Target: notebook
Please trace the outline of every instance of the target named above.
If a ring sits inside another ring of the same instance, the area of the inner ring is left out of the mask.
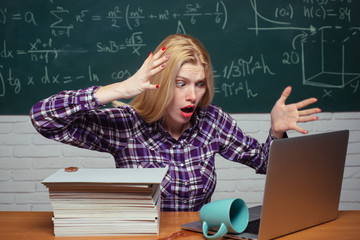
[[[260,240],[269,239],[282,236],[336,219],[338,212],[345,161],[349,134],[349,130],[343,130],[331,132],[276,140],[272,142],[270,149],[263,201],[263,205],[254,207],[249,209],[250,216],[248,229],[259,223],[259,230],[252,233],[246,230],[240,234],[227,234],[226,237],[237,239],[256,239]],[[200,221],[182,225],[182,229],[202,232]]]

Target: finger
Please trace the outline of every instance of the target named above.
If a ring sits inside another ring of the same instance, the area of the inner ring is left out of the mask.
[[[169,60],[170,56],[169,54],[168,54],[164,56],[159,59],[155,60],[153,63],[153,67],[155,68],[162,65],[163,64]]]
[[[316,116],[307,116],[303,117],[299,117],[297,121],[298,122],[304,123],[312,121],[314,121],[318,120],[318,117]]]
[[[151,60],[153,58],[153,54],[151,51],[150,53],[143,63],[141,67],[142,68],[146,66]]]
[[[291,92],[292,88],[293,87],[289,86],[285,88],[280,97],[278,101],[279,103],[284,104],[285,104],[286,100],[289,96]]]
[[[142,92],[145,90],[154,90],[159,88],[161,86],[158,84],[147,84],[145,85],[144,85],[141,91]]]
[[[296,125],[293,130],[294,130],[302,134],[307,134],[308,132],[308,131]]]
[[[151,85],[150,89],[157,89],[161,86],[158,84],[151,84],[150,87]]]
[[[156,58],[159,58],[163,55],[166,50],[166,46],[163,46],[162,49],[161,49],[154,54],[155,59]]]
[[[166,63],[162,63],[161,65],[156,67],[157,68],[153,68],[151,71],[150,69],[150,75],[153,76],[154,76],[165,69],[166,65]]]
[[[149,54],[147,59],[151,59],[153,55],[153,53],[151,51],[150,54]]]
[[[316,98],[308,98],[310,99],[306,99],[297,103],[296,104],[297,109],[301,109],[318,101]]]
[[[160,58],[166,50],[166,49],[165,45],[162,49],[154,54],[151,52],[148,56],[148,57],[145,61],[143,65],[147,64],[148,63],[152,60],[155,59],[155,66],[157,66],[161,64],[162,63],[157,62],[156,64],[156,59],[157,61],[159,57]],[[165,58],[165,59],[169,59],[167,58],[169,57]],[[163,59],[162,61],[164,61]]]
[[[309,109],[298,111],[299,116],[306,116],[318,113],[322,112],[321,111],[321,109],[319,108],[311,108],[313,109]]]

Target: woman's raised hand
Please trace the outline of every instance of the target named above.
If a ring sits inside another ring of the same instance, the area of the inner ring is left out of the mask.
[[[102,104],[106,104],[115,100],[132,98],[138,95],[147,90],[153,90],[161,87],[157,84],[152,84],[151,81],[154,76],[160,72],[166,67],[166,63],[169,59],[171,55],[164,55],[166,48],[165,46],[155,54],[150,53],[148,57],[144,62],[139,70],[132,76],[124,81],[112,84],[99,88],[95,94],[95,95]]]
[[[315,108],[300,110],[305,107],[316,102],[317,100],[316,98],[312,98],[306,99],[297,103],[291,104],[286,105],[285,103],[291,92],[291,87],[286,87],[281,96],[276,103],[273,108],[271,112],[271,126],[273,134],[276,138],[282,138],[284,133],[289,130],[294,130],[300,133],[305,134],[309,132],[296,124],[300,122],[305,122],[314,121],[319,118],[311,115],[321,112],[321,109]]]
[[[148,57],[145,61],[141,67],[133,76],[129,78],[129,84],[134,85],[129,87],[130,90],[131,88],[133,92],[129,93],[130,94],[130,98],[135,96],[147,90],[151,90],[159,88],[159,84],[152,84],[151,81],[153,77],[164,69],[166,65],[166,63],[170,57],[170,55],[162,56],[166,49],[165,45],[162,49],[155,54],[150,53]]]

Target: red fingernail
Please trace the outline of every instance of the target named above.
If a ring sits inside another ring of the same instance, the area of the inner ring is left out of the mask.
[[[165,45],[162,49],[162,51],[165,51],[166,50],[166,46]]]
[[[160,87],[158,83],[156,86],[157,89]]]
[[[149,58],[152,54],[152,53],[151,51],[150,54],[148,56]]]

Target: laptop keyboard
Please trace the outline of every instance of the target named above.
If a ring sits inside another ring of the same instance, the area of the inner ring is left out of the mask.
[[[258,234],[259,230],[260,223],[260,219],[256,220],[254,220],[249,222],[247,228],[243,231],[247,233]]]

